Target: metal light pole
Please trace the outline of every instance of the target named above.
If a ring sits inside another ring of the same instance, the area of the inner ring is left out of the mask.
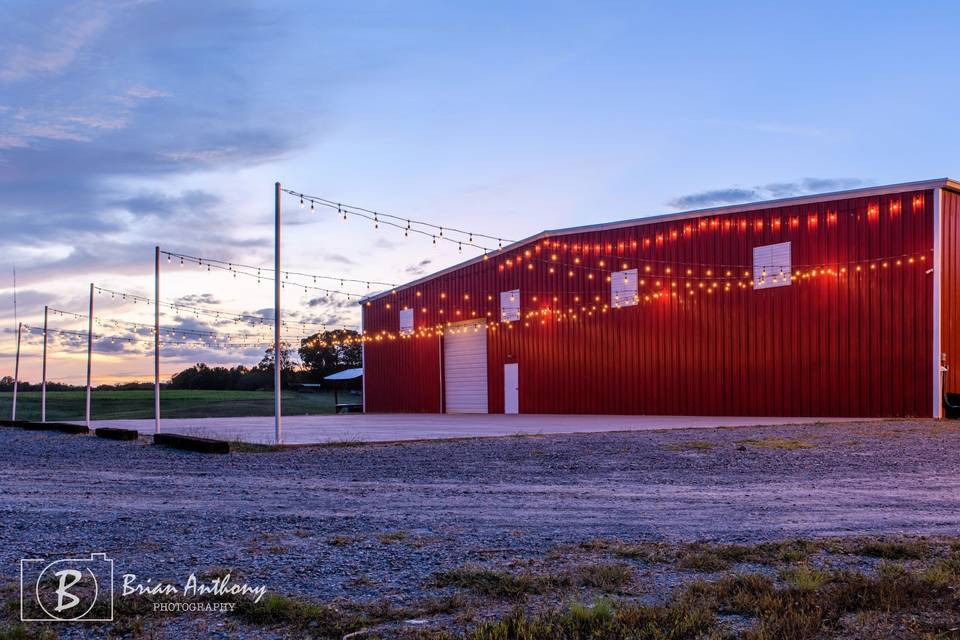
[[[47,369],[47,346],[48,324],[48,306],[44,305],[44,312],[43,335],[42,362],[42,373],[41,396],[41,422],[46,422],[46,391]]]
[[[275,295],[274,320],[274,365],[275,403],[275,439],[278,446],[282,441],[281,388],[281,317],[280,303],[281,299],[281,276],[280,272],[281,260],[281,182],[275,182],[275,259],[274,282]]]
[[[87,359],[86,380],[85,424],[89,429],[91,417],[91,379],[92,339],[93,312],[94,304],[94,284],[91,282],[90,287],[89,302],[88,321]]]
[[[22,329],[23,323],[18,323],[17,341],[15,363],[15,370],[13,390],[12,405],[11,420],[15,421],[16,419],[17,398],[18,390],[19,368]]]
[[[160,251],[159,246],[155,246],[155,294],[154,335],[155,339],[154,358],[154,371],[155,375],[154,392],[155,426],[155,433],[160,433],[160,318]]]

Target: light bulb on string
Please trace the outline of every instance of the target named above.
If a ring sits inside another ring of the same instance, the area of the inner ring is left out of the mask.
[[[301,196],[299,205],[302,210],[304,207],[304,200],[302,196]]]

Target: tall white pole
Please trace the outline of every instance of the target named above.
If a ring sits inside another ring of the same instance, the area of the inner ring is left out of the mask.
[[[155,375],[154,392],[155,428],[156,433],[160,433],[160,298],[160,251],[159,246],[155,246],[155,294],[154,335],[155,339],[154,358],[154,371]]]
[[[17,341],[15,363],[15,369],[13,390],[12,405],[11,420],[16,421],[17,398],[18,390],[19,368],[21,344],[22,326],[22,322],[18,324]]]
[[[47,370],[47,346],[48,324],[48,306],[44,305],[44,312],[43,337],[42,362],[42,373],[41,396],[41,422],[46,422],[46,392]]]
[[[90,287],[89,302],[88,321],[87,359],[86,378],[86,388],[85,421],[86,425],[89,429],[91,417],[91,376],[92,344],[93,336],[92,332],[93,322],[94,292],[94,284],[91,282]]]
[[[281,310],[280,306],[281,294],[281,183],[275,182],[275,259],[274,282],[275,296],[274,319],[274,365],[275,403],[275,439],[278,446],[282,441],[281,388]]]

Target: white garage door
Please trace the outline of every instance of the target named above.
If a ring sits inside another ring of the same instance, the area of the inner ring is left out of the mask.
[[[473,321],[465,323],[456,324],[446,328],[444,334],[444,377],[446,413],[488,413],[487,372],[487,338],[485,321]]]

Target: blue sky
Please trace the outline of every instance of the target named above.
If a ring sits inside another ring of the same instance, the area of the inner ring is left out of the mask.
[[[54,2],[13,0],[0,5],[0,205],[5,223],[0,239],[0,321],[7,331],[0,356],[4,370],[12,369],[13,266],[18,272],[18,318],[36,324],[43,304],[84,313],[88,283],[147,295],[152,289],[152,247],[266,266],[272,259],[272,187],[277,179],[291,188],[388,212],[519,238],[553,228],[816,191],[960,174],[951,124],[958,93],[951,78],[958,7],[951,3],[770,3],[358,2],[98,1]],[[288,199],[284,264],[301,271],[398,282],[458,261],[457,250],[359,223],[301,211]],[[164,298],[206,295],[226,311],[256,313],[271,306],[270,285],[175,269],[164,276]],[[136,348],[102,342],[96,370],[98,380],[149,379],[151,368]],[[289,293],[290,319],[356,326],[356,308]],[[257,361],[259,349],[242,352],[171,350],[163,364],[167,374],[192,361]],[[76,347],[62,345],[51,368],[51,379],[81,382],[84,362]],[[149,319],[149,309],[105,301],[97,305],[102,318]],[[35,344],[25,350],[25,377],[39,378]],[[201,325],[199,318],[169,318],[164,324]]]

